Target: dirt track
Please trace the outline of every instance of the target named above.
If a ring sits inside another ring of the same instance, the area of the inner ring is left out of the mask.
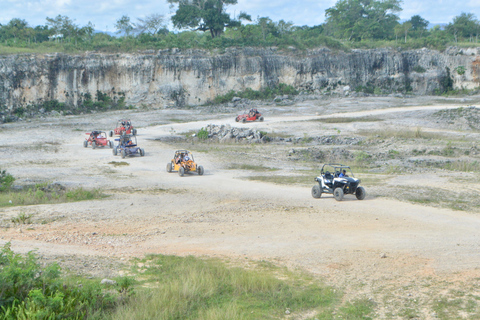
[[[310,195],[310,187],[279,185],[242,179],[250,173],[240,170],[227,170],[225,157],[217,158],[214,153],[195,153],[196,160],[207,169],[204,176],[191,175],[181,178],[175,173],[168,174],[164,169],[176,149],[192,147],[189,143],[174,144],[162,142],[162,138],[201,128],[211,123],[244,126],[233,121],[233,114],[212,115],[196,110],[160,110],[136,113],[126,112],[53,118],[6,124],[1,126],[0,166],[16,177],[18,183],[58,182],[68,187],[100,188],[112,196],[102,200],[63,204],[4,208],[0,209],[1,232],[0,245],[11,240],[13,249],[24,252],[35,249],[44,256],[63,261],[71,268],[102,275],[114,275],[117,271],[105,267],[104,256],[114,261],[148,253],[218,256],[239,259],[267,260],[293,267],[299,267],[324,277],[328,283],[344,288],[348,298],[362,296],[377,298],[378,289],[388,287],[393,291],[407,285],[420,296],[426,294],[417,286],[421,279],[431,279],[478,283],[480,276],[480,214],[413,204],[388,198],[371,196],[367,184],[367,198],[362,202],[348,195],[343,202],[337,202],[329,194],[314,200]],[[477,99],[462,104],[412,107],[399,101],[397,108],[387,108],[388,103],[368,107],[371,100],[364,103],[349,101],[338,111],[317,102],[306,102],[297,108],[302,114],[294,114],[286,107],[265,107],[266,121],[247,125],[258,130],[289,133],[296,136],[322,134],[338,130],[307,121],[321,117],[344,116],[347,111],[349,117],[388,116],[387,124],[420,126],[423,120],[420,116],[418,123],[404,123],[405,114],[474,104]],[[116,119],[129,116],[138,127],[138,140],[147,156],[122,159],[112,155],[111,150],[82,148],[84,133],[94,128],[110,130]],[[431,181],[450,183],[444,172],[429,178],[415,175],[401,175],[388,182],[421,187]],[[351,134],[360,129],[371,129],[376,123],[349,123],[342,126],[342,134]],[[9,220],[21,213],[34,214],[34,225],[13,225]],[[477,132],[458,132],[478,140]],[[111,161],[125,161],[130,165],[114,166]],[[388,318],[386,310],[382,309],[377,318]],[[278,145],[281,153],[292,146]],[[444,130],[439,128],[425,126],[425,130]],[[78,268],[81,260],[86,268]],[[170,119],[183,119],[180,123]],[[471,187],[478,189],[478,182]],[[51,221],[42,225],[41,220]]]

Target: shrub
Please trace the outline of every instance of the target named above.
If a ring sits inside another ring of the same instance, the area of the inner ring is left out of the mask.
[[[208,137],[208,131],[204,128],[202,128],[198,131],[197,136],[200,140],[206,140]]]
[[[15,180],[15,178],[11,175],[6,172],[6,170],[1,170],[0,168],[0,192],[3,191],[9,190]]]
[[[55,263],[42,268],[33,252],[29,252],[26,256],[16,254],[11,250],[10,243],[6,243],[0,253],[0,319],[85,319],[89,316],[96,315],[107,312],[116,306],[114,297],[109,292],[103,292],[98,282],[84,281],[81,286],[68,284],[60,278],[61,268]]]

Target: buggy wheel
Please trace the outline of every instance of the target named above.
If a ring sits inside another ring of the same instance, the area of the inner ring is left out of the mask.
[[[259,116],[259,121],[262,121],[260,122],[264,121],[264,117],[262,115],[260,118]]]
[[[126,157],[126,151],[125,150],[121,150],[121,157],[124,158]]]
[[[113,131],[110,131],[109,134],[110,137],[113,137]]]
[[[182,167],[180,167],[178,172],[181,177],[183,177],[185,172],[185,169]]]
[[[166,170],[169,174],[170,173],[172,172],[172,163],[170,162],[171,163],[167,163]]]
[[[239,118],[237,116],[235,119],[236,122],[239,122]]]
[[[95,149],[96,147],[96,142],[92,142],[92,148]]]
[[[242,121],[242,123],[246,123],[246,118],[243,118]]]
[[[317,184],[312,187],[311,193],[313,198],[320,198],[322,194],[322,192],[320,186]]]
[[[357,187],[355,194],[357,199],[360,200],[361,200],[365,199],[366,193],[365,189],[361,186]]]
[[[197,172],[199,175],[203,175],[204,171],[204,170],[203,166],[198,166],[197,168]]]
[[[109,143],[109,147],[112,148],[113,148],[113,142],[111,141],[107,142]]]
[[[135,135],[137,134],[137,129],[132,129],[132,134]]]
[[[88,141],[86,139],[83,143],[83,145],[86,149],[88,145]]]
[[[344,193],[343,189],[338,187],[334,190],[334,194],[335,200],[339,201],[343,200],[344,194]]]
[[[114,147],[112,151],[113,155],[116,156],[118,152],[117,149],[117,147]]]
[[[142,158],[145,154],[145,152],[143,148],[142,148],[138,151],[140,152],[140,156],[142,156]]]

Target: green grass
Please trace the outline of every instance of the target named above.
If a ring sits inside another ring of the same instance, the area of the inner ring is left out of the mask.
[[[334,117],[330,118],[321,118],[313,120],[313,121],[317,121],[327,123],[344,123],[365,122],[374,122],[383,121],[383,119],[371,117]]]
[[[306,186],[308,185],[312,185],[315,174],[313,173],[309,175],[305,174],[300,174],[288,176],[280,175],[270,175],[266,176],[262,175],[258,176],[248,176],[246,179],[254,181],[257,181],[277,184],[286,185],[290,185],[294,184]]]
[[[237,170],[241,170],[258,171],[262,172],[269,171],[276,171],[280,169],[276,168],[268,167],[262,165],[242,164],[237,163],[233,163],[228,166],[228,169]]]
[[[59,190],[57,191],[46,191],[41,187],[45,185],[39,185],[16,191],[12,191],[0,192],[0,207],[7,207],[44,204],[50,204],[72,202],[104,198],[107,196],[97,189],[89,190],[78,188],[64,191]]]
[[[114,166],[114,167],[121,166],[128,166],[129,164],[128,162],[122,161],[118,162],[116,161],[112,161],[107,164],[110,164]]]
[[[314,310],[332,317],[333,308],[339,301],[339,296],[333,289],[299,273],[293,275],[282,269],[266,264],[251,267],[247,270],[237,267],[227,267],[225,263],[218,260],[189,257],[163,256],[153,255],[139,261],[133,272],[141,275],[144,283],[155,287],[147,289],[138,288],[137,294],[124,306],[117,309],[110,319],[247,319],[282,319],[287,309],[294,315],[300,315],[304,312]]]
[[[441,133],[424,132],[421,127],[417,127],[413,129],[407,129],[387,128],[379,130],[367,130],[369,131],[361,130],[358,132],[359,134],[376,140],[381,139],[388,139],[392,138],[401,139],[434,139],[443,140],[445,139],[445,135]]]

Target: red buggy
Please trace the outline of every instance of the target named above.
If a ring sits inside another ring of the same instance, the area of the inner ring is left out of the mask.
[[[264,118],[260,112],[255,108],[253,108],[249,110],[248,113],[246,111],[244,114],[238,115],[235,119],[236,122],[240,122],[240,121],[244,123],[248,121],[249,122],[258,120],[263,122]]]
[[[90,136],[89,137],[85,139],[84,143],[83,144],[85,148],[89,146],[90,144],[94,150],[97,147],[108,147],[113,148],[113,142],[108,140],[106,132],[97,130],[93,131],[89,133],[85,133]]]
[[[118,120],[117,123],[116,128],[112,131],[109,132],[109,136],[111,137],[114,135],[118,135],[118,136],[126,134],[131,135],[136,135],[137,131],[133,126],[131,123],[131,120]]]

